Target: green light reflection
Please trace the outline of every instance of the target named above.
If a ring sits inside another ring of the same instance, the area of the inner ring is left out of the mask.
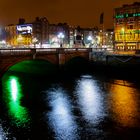
[[[8,113],[12,120],[12,123],[16,124],[16,125],[21,127],[25,127],[29,124],[30,120],[30,119],[27,108],[22,106],[21,104],[21,100],[23,96],[21,88],[21,85],[19,81],[18,77],[14,76],[11,76],[7,77],[4,81],[4,85],[5,85],[3,89],[4,97],[8,110]]]
[[[11,79],[10,81],[11,91],[13,100],[16,101],[17,97],[18,89],[18,87],[16,79]]]

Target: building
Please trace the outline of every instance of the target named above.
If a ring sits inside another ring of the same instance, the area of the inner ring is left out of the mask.
[[[128,5],[124,5],[121,7],[114,9],[114,24],[115,42],[115,49],[128,50],[133,50],[140,49],[140,2],[135,2],[135,3]]]
[[[113,49],[114,47],[114,30],[112,29],[106,29],[104,36],[105,36],[104,39],[105,37],[104,41],[104,45],[105,43],[106,48]]]
[[[6,25],[5,29],[7,33],[6,38],[6,44],[9,46],[16,46],[22,44],[22,40],[20,35],[19,37],[17,31],[17,26],[12,24],[11,24],[7,26]]]
[[[44,44],[48,44],[49,42],[49,22],[46,17],[41,17],[43,18],[36,17],[35,21],[33,23],[32,21],[33,29],[33,34],[32,35],[33,41],[34,41],[38,42],[36,43],[41,45]]]
[[[0,30],[0,49],[2,47],[6,47],[6,32],[4,27],[1,27]]]
[[[76,47],[90,47],[97,48],[102,46],[100,46],[101,42],[101,37],[99,31],[100,30],[96,27],[92,28],[82,28],[79,26],[77,26],[74,30],[74,43]]]
[[[35,45],[37,44],[41,46],[42,44],[50,42],[49,41],[49,23],[47,19],[45,17],[41,18],[37,17],[34,21],[30,23],[26,23],[25,20],[26,19],[19,19],[19,23],[15,25],[12,24],[5,27],[6,33],[7,33],[6,38],[7,45],[14,46],[14,47],[23,46],[29,47],[31,45]]]
[[[67,46],[65,45],[70,43],[70,34],[69,25],[66,23],[59,23],[57,24],[49,24],[49,43],[54,47],[59,47],[61,43],[62,44],[64,45],[62,46]]]

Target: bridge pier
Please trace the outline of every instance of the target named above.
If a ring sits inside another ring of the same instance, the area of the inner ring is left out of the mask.
[[[61,53],[57,55],[59,55],[59,59],[58,57],[59,61],[59,64],[60,66],[65,64],[65,54]]]
[[[93,54],[91,50],[89,53],[89,61],[92,61],[92,56]]]
[[[31,53],[33,57],[33,60],[36,59],[36,49],[32,48],[34,49],[31,49]]]

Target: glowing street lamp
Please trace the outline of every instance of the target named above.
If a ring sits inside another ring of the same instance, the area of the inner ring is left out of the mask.
[[[125,29],[123,28],[121,30],[124,34]]]
[[[58,37],[60,41],[60,47],[62,47],[63,40],[65,36],[61,31],[58,35]]]
[[[92,41],[92,37],[90,36],[89,35],[87,39],[89,40],[87,41]]]

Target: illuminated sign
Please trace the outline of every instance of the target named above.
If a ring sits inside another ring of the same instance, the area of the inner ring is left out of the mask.
[[[116,15],[117,20],[118,18],[122,18],[135,17],[139,17],[140,15],[140,13],[125,13],[127,14]]]
[[[24,25],[17,25],[16,30],[17,28],[17,33],[20,34],[32,34],[32,29],[33,31],[32,26],[32,24],[26,24]]]

